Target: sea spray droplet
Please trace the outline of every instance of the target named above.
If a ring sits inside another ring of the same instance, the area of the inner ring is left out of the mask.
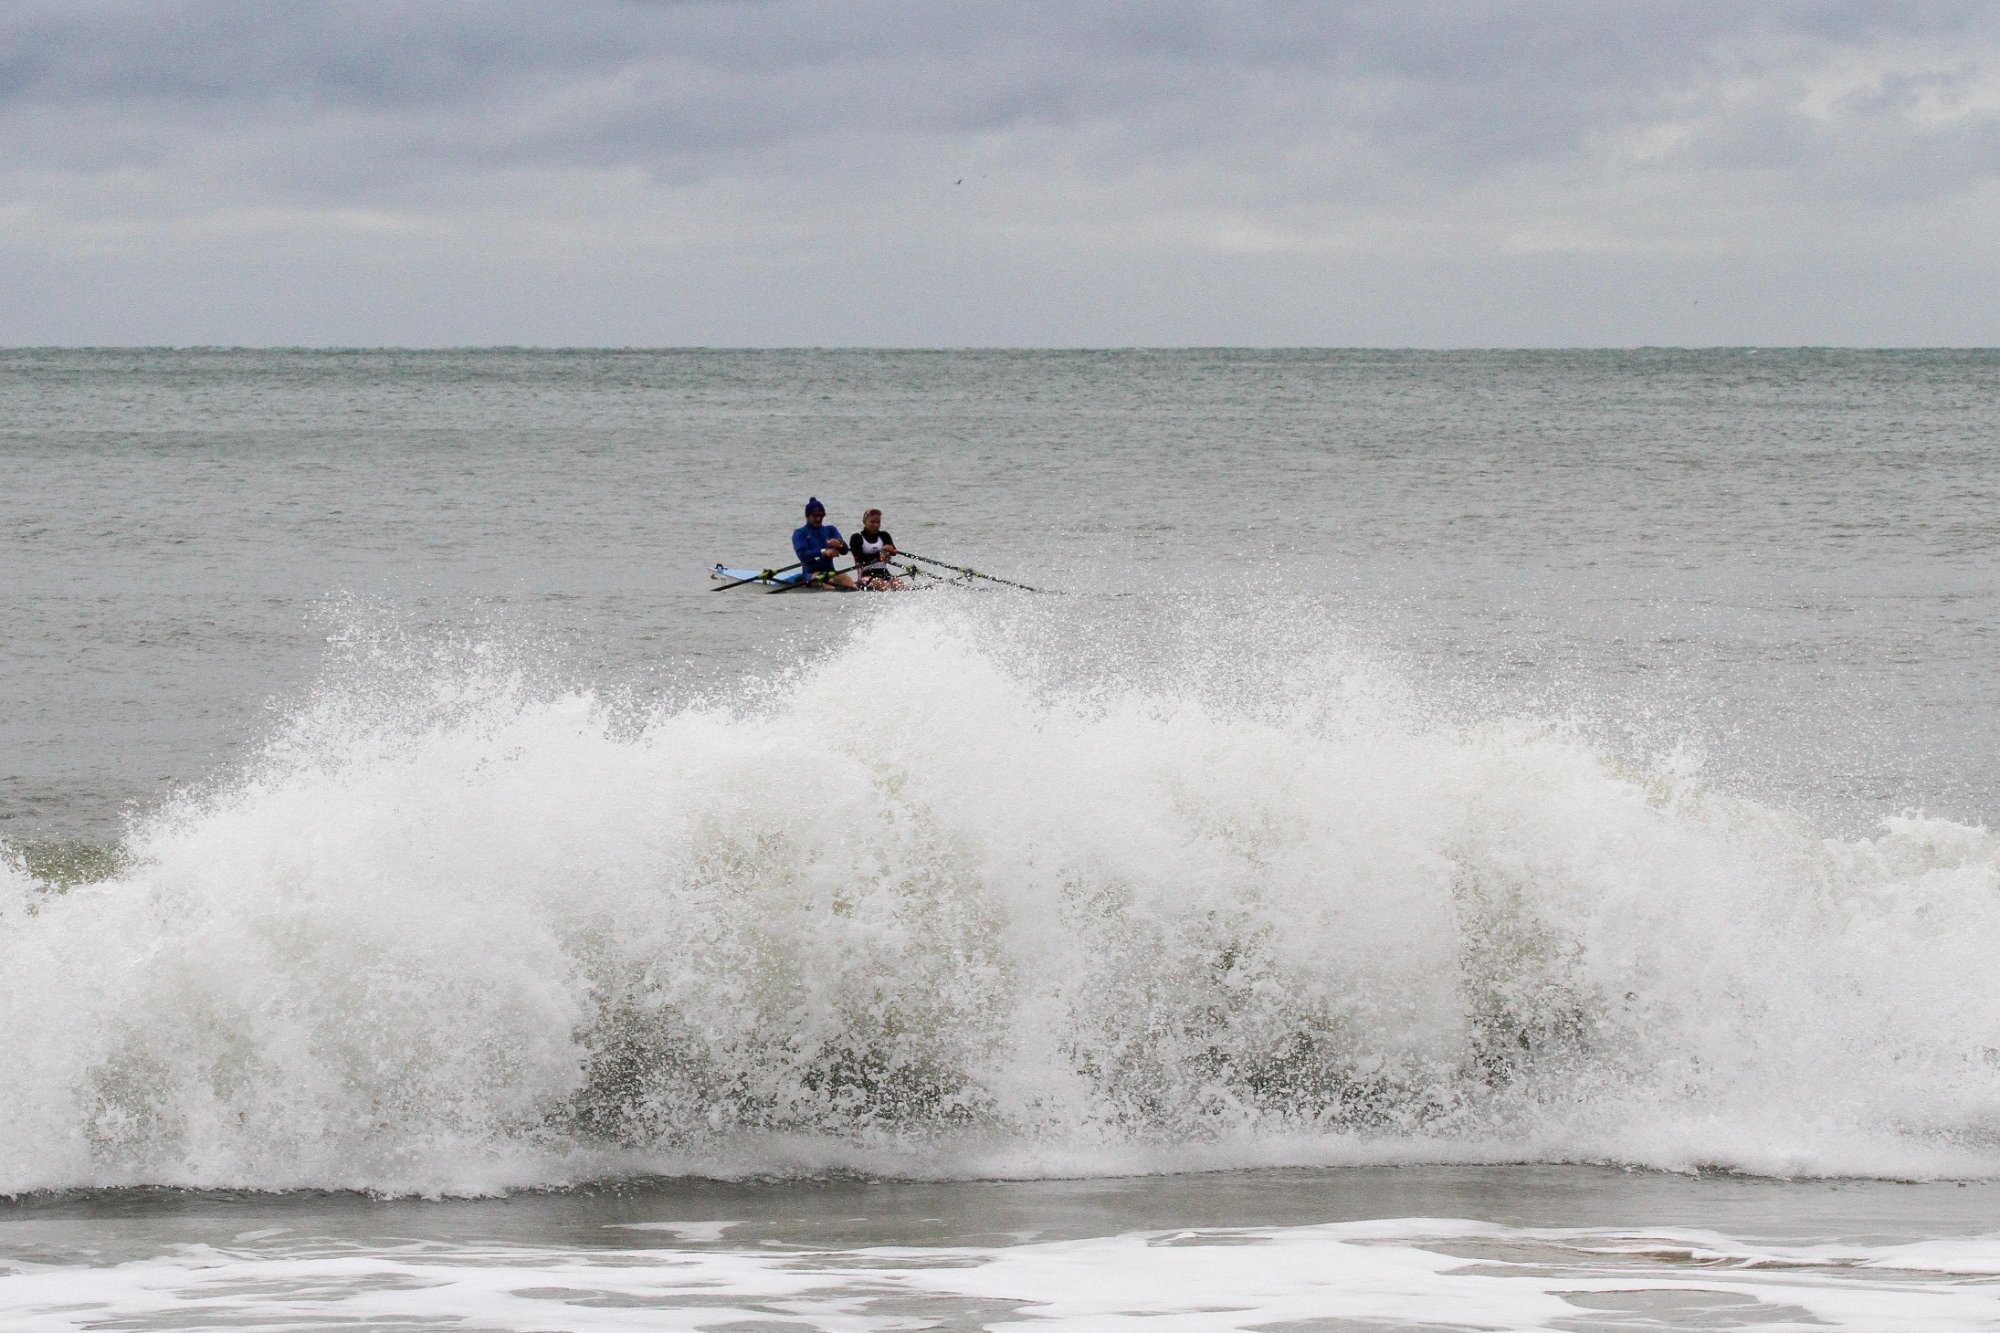
[[[1133,676],[1114,644],[1074,617],[945,606],[888,610],[739,707],[664,706],[640,719],[522,672],[501,653],[382,651],[376,672],[333,678],[238,779],[166,813],[133,839],[126,870],[8,915],[0,943],[0,1026],[13,1079],[0,1089],[0,1188],[141,1183],[456,1191],[559,1182],[622,1171],[867,1169],[938,1174],[1483,1156],[1901,1174],[2000,1170],[2000,1002],[1985,979],[2000,936],[2000,845],[1983,829],[1907,819],[1870,841],[1825,841],[1788,816],[1639,768],[1534,719],[1427,720],[1395,680],[1325,626],[1217,624],[1188,609],[1190,635],[1226,636],[1228,666]]]

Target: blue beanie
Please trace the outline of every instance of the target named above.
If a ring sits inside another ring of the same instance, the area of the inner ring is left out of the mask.
[[[817,497],[810,497],[805,507],[805,512],[809,515],[815,511],[825,513],[825,506],[819,501]]]

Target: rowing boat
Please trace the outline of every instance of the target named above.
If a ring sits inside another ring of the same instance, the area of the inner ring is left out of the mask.
[[[800,592],[829,592],[902,590],[902,588],[883,588],[878,585],[867,585],[860,589],[847,588],[828,582],[805,582],[805,586],[798,587],[807,577],[803,571],[773,572],[728,567],[718,563],[712,567],[711,578],[719,584],[738,583],[763,585],[769,593],[795,589]],[[913,575],[918,572],[913,568],[903,572]]]
[[[865,583],[859,588],[849,588],[824,581],[812,580],[802,571],[792,567],[782,571],[734,568],[718,563],[711,567],[711,578],[717,582],[717,590],[729,587],[758,584],[773,593],[796,589],[800,591],[888,591],[921,590],[946,586],[966,586],[974,579],[1036,592],[1047,591],[964,567],[945,564],[922,557],[912,557],[902,563],[885,565],[893,574],[888,583],[876,581]],[[935,569],[920,566],[915,560],[939,567]],[[854,567],[850,567],[840,573],[853,573]],[[938,573],[939,569],[951,571],[949,575]]]

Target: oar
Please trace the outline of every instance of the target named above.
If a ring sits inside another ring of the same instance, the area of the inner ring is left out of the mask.
[[[835,573],[851,572],[851,566],[849,570],[831,570],[801,578],[790,582],[777,584],[772,590],[774,594],[826,582]],[[835,591],[848,591],[855,590],[836,585],[831,585]]]
[[[983,579],[1037,593],[1049,591],[1032,587],[1021,583],[991,575],[966,567],[956,565],[940,560],[936,560],[899,549],[898,554],[905,557],[941,567],[963,575]]]
[[[940,583],[953,582],[942,575],[911,562],[898,564],[893,560],[881,562],[890,572],[889,577],[893,579],[907,579],[913,582],[905,586],[915,586],[913,580],[920,578],[929,578]]]
[[[766,569],[751,577],[720,584],[709,591],[719,591],[753,582],[771,581],[775,575],[799,568],[803,562],[796,562],[778,569]]]
[[[774,588],[773,592],[792,590],[817,582],[823,582],[833,573],[852,573],[861,568],[862,564],[858,561],[844,570],[836,570],[787,583],[781,584]],[[920,575],[935,578],[943,577],[912,564],[904,564],[900,569],[912,576]],[[835,590],[840,591],[859,590],[845,588],[835,585]]]

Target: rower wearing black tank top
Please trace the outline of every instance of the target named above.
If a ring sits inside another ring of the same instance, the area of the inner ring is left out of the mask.
[[[849,535],[849,548],[856,561],[854,573],[864,587],[899,589],[906,585],[895,576],[893,567],[887,562],[898,553],[890,533],[882,529],[882,511],[870,508],[864,515],[860,527]]]

